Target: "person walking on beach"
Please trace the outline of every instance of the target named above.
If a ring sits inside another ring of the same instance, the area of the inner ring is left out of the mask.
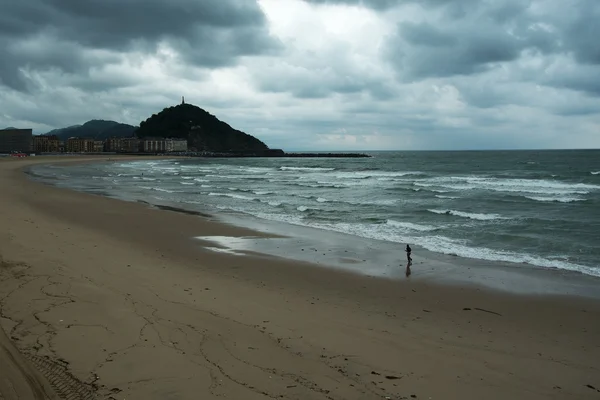
[[[411,274],[411,270],[410,267],[412,264],[411,251],[412,251],[409,245],[407,243],[406,247],[405,252],[406,250],[408,262],[406,268],[406,275],[407,279]]]

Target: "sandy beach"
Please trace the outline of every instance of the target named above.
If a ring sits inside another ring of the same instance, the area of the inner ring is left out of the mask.
[[[583,297],[514,295],[469,285],[443,285],[416,279],[383,279],[352,274],[287,259],[253,253],[241,256],[205,250],[195,236],[269,236],[249,229],[221,223],[210,217],[150,208],[145,205],[51,187],[30,180],[22,170],[27,165],[65,160],[57,158],[38,157],[25,160],[0,160],[0,327],[0,399],[269,399],[600,399],[600,301]],[[97,160],[92,158],[70,158],[70,162]]]

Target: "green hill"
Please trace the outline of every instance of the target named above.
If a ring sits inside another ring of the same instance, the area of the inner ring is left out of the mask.
[[[56,129],[46,133],[45,135],[54,135],[58,136],[60,140],[65,140],[71,137],[80,137],[91,138],[97,140],[104,140],[110,137],[133,137],[136,129],[134,126],[113,121],[97,120],[91,120],[81,125],[75,125],[64,128]]]
[[[188,145],[191,150],[217,152],[240,151],[250,151],[267,150],[268,146],[257,138],[233,128],[201,108],[190,104],[181,104],[163,110],[140,123],[140,127],[135,131],[138,137],[184,138],[188,140]]]

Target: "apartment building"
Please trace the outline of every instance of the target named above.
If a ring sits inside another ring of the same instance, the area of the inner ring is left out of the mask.
[[[74,150],[66,150],[73,152],[84,152],[88,151],[101,152],[101,151],[123,153],[135,153],[139,152],[148,153],[183,152],[188,150],[187,139],[173,138],[166,139],[162,138],[147,138],[139,139],[135,137],[122,138],[114,137],[109,138],[104,141],[93,141],[93,150],[78,150],[83,148],[87,148],[85,144],[74,142],[70,148]]]
[[[94,148],[95,141],[93,139],[74,137],[67,139],[66,144],[66,152],[72,153],[93,152],[95,151]]]
[[[123,138],[122,137],[120,146],[121,150],[120,149],[121,152],[130,153],[136,153],[140,151],[140,141],[138,138],[132,137],[130,138]]]
[[[166,141],[161,138],[143,138],[140,143],[140,151],[147,153],[161,153],[166,151]]]
[[[59,138],[55,135],[37,135],[33,137],[33,146],[32,150],[37,153],[54,152],[60,152],[60,143]]]
[[[0,153],[9,153],[17,151],[22,152],[30,152],[32,148],[32,144],[33,138],[32,129],[24,129],[8,128],[0,130]]]
[[[166,152],[186,152],[188,149],[187,139],[171,138],[167,139],[165,139],[165,146]]]
[[[96,153],[99,153],[104,152],[105,142],[106,141],[100,140],[94,140],[93,142],[93,146],[94,150],[92,150]]]

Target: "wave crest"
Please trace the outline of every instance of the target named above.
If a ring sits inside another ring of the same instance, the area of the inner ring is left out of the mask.
[[[294,171],[315,172],[322,172],[331,171],[335,170],[335,168],[315,167],[293,167],[281,166],[279,169],[282,171]]]
[[[497,214],[473,213],[471,213],[453,210],[443,210],[429,209],[428,211],[433,213],[440,214],[451,215],[466,218],[477,220],[499,220],[510,219]]]

